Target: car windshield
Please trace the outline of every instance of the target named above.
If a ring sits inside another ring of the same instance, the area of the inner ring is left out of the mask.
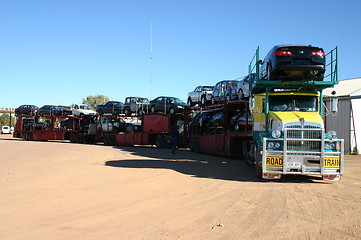
[[[89,110],[91,109],[86,105],[80,105],[80,109]]]
[[[183,101],[181,99],[175,98],[169,98],[169,100],[171,103],[182,104],[183,104]]]
[[[310,112],[314,112],[318,111],[318,98],[315,96],[294,96],[290,97],[280,96],[270,96],[269,107],[270,111],[297,111]]]
[[[141,103],[149,103],[148,99],[144,98],[145,99],[141,98],[136,100],[138,101],[136,102]]]

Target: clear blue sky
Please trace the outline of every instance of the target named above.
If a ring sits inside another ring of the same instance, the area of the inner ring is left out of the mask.
[[[246,75],[249,62],[257,46],[260,46],[261,58],[275,45],[284,43],[309,44],[322,47],[327,52],[338,45],[339,50],[339,79],[344,79],[361,77],[360,55],[361,51],[361,0],[341,1],[289,1],[278,1],[260,0],[254,1],[232,0],[170,0],[164,1],[126,0],[0,0],[0,74],[1,84],[0,107],[16,107],[22,104],[34,104],[40,106],[47,104],[66,105],[77,102],[90,95],[103,94],[113,100],[123,101],[128,96],[156,97],[162,95],[174,96],[186,100],[187,93],[199,85],[212,85],[223,79],[234,79]],[[150,26],[151,22],[153,58],[150,62]]]

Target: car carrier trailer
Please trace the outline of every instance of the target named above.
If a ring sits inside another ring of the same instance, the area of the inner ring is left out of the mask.
[[[171,131],[172,127],[176,127],[180,133],[180,145],[185,144],[184,132],[186,125],[184,121],[185,114],[173,114],[169,115],[165,114],[158,114],[150,113],[148,114],[144,114],[140,116],[109,116],[103,115],[102,118],[115,118],[119,119],[112,124],[114,125],[106,125],[111,126],[111,130],[107,130],[106,127],[99,128],[99,132],[100,138],[102,138],[105,145],[125,145],[129,146],[140,145],[154,145],[160,148],[171,148]]]
[[[37,141],[58,140],[70,140],[71,136],[81,131],[80,123],[81,119],[77,117],[73,116],[48,116],[18,115],[13,135],[16,138],[21,138],[24,140],[32,141],[31,140]],[[70,120],[73,124],[66,123],[68,124],[61,124],[65,122]]]

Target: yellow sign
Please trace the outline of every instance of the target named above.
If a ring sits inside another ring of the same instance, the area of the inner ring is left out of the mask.
[[[324,167],[327,168],[339,168],[340,166],[340,158],[336,157],[327,157],[329,158],[324,158]]]
[[[271,156],[267,156],[266,159],[266,166],[275,167],[282,167],[283,165],[283,157]]]

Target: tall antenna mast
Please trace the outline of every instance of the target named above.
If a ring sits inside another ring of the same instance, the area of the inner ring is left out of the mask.
[[[150,72],[149,89],[149,98],[151,101],[152,97],[152,57],[153,59],[152,54],[152,20],[150,23]]]

